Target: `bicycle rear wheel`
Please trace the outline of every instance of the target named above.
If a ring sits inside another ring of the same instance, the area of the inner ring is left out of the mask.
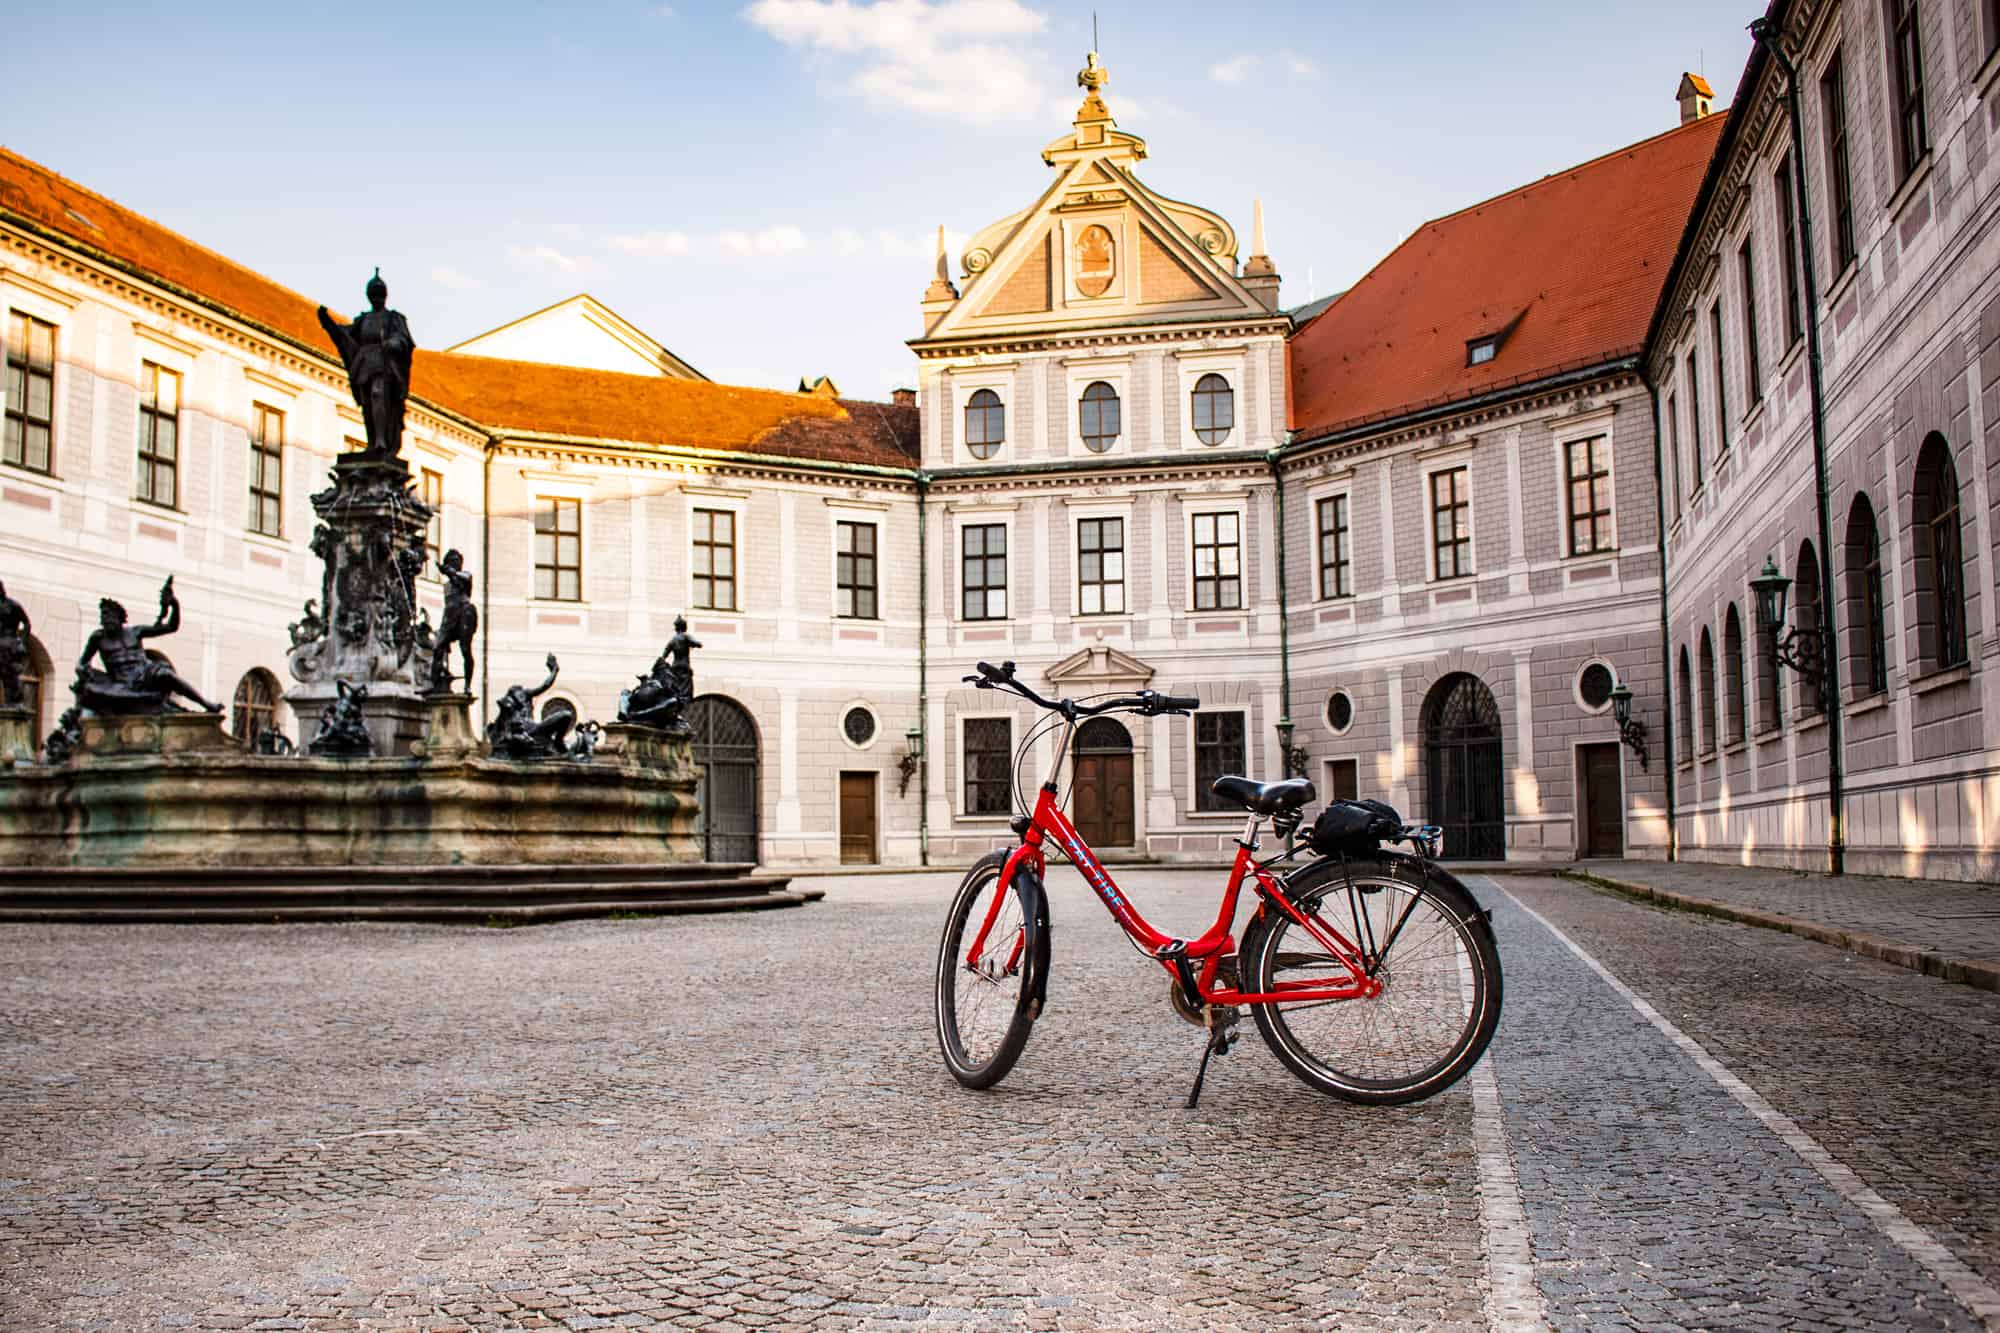
[[[1049,936],[1040,881],[1024,868],[1004,887],[998,882],[1009,854],[997,851],[975,863],[961,883],[947,917],[937,961],[935,1008],[940,1047],[949,1070],[963,1086],[981,1089],[996,1085],[1018,1061],[1040,1007],[1049,959]],[[978,959],[969,962],[975,941],[979,947]],[[990,912],[993,921],[981,939]]]
[[[1376,998],[1267,1003],[1251,1006],[1262,1037],[1281,1061],[1306,1083],[1345,1101],[1381,1105],[1409,1103],[1434,1095],[1460,1078],[1485,1052],[1499,1021],[1502,986],[1501,965],[1488,923],[1469,892],[1438,870],[1425,877],[1405,862],[1384,859],[1349,861],[1350,879],[1336,860],[1309,865],[1289,882],[1293,903],[1325,932],[1356,945],[1383,988]],[[1266,905],[1243,944],[1244,972],[1255,991],[1269,993],[1281,982],[1344,981],[1354,976],[1351,967],[1288,915]]]

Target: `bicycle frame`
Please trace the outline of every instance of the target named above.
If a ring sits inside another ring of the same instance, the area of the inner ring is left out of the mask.
[[[1248,817],[1215,921],[1198,939],[1184,940],[1161,933],[1144,918],[1060,808],[1058,779],[1076,727],[1073,718],[1064,730],[1051,774],[1042,786],[1020,846],[1011,853],[996,884],[992,903],[967,952],[966,967],[977,971],[985,943],[1016,873],[1025,867],[1046,881],[1045,843],[1052,841],[1083,877],[1130,939],[1177,979],[1176,958],[1199,965],[1195,980],[1203,1003],[1224,1006],[1280,1002],[1331,1001],[1375,997],[1382,984],[1369,974],[1363,950],[1324,922],[1298,910],[1273,877],[1254,857],[1261,820],[1254,813]],[[1326,979],[1283,982],[1270,992],[1250,992],[1218,983],[1221,961],[1236,950],[1231,929],[1244,883],[1250,882],[1267,909],[1287,914],[1348,971],[1348,981]],[[1018,965],[1021,942],[1018,938],[1005,966],[1010,970]]]

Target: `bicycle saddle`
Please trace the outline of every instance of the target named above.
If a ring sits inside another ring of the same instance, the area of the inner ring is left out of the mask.
[[[1210,787],[1213,794],[1239,804],[1258,815],[1269,816],[1302,806],[1316,799],[1316,789],[1310,779],[1296,778],[1265,784],[1240,776],[1221,776]]]

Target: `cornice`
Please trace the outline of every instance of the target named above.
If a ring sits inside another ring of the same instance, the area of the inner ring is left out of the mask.
[[[1104,346],[1139,345],[1269,337],[1282,338],[1291,328],[1290,316],[1277,315],[1266,318],[1232,319],[1211,324],[1180,323],[1156,326],[1061,330],[969,336],[940,343],[911,343],[912,349],[920,360],[945,360],[980,354],[1018,354],[1064,351]]]

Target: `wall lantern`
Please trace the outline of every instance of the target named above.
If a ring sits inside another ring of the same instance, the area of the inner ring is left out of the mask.
[[[898,758],[899,797],[906,796],[908,787],[917,772],[922,759],[923,745],[923,733],[919,726],[913,725],[905,731],[906,746],[903,754]]]
[[[1648,749],[1646,739],[1646,728],[1643,722],[1634,720],[1632,716],[1633,692],[1621,681],[1615,682],[1609,696],[1622,742],[1635,752],[1642,771],[1646,769],[1648,760]]]
[[[1289,778],[1307,776],[1310,757],[1305,748],[1293,746],[1295,723],[1287,716],[1280,719],[1274,726],[1279,735],[1284,777]]]
[[[1773,558],[1767,556],[1766,565],[1759,575],[1750,581],[1760,633],[1770,637],[1775,660],[1811,683],[1816,693],[1823,690],[1822,633],[1818,628],[1786,629],[1784,625],[1788,594],[1792,581],[1779,571]]]

